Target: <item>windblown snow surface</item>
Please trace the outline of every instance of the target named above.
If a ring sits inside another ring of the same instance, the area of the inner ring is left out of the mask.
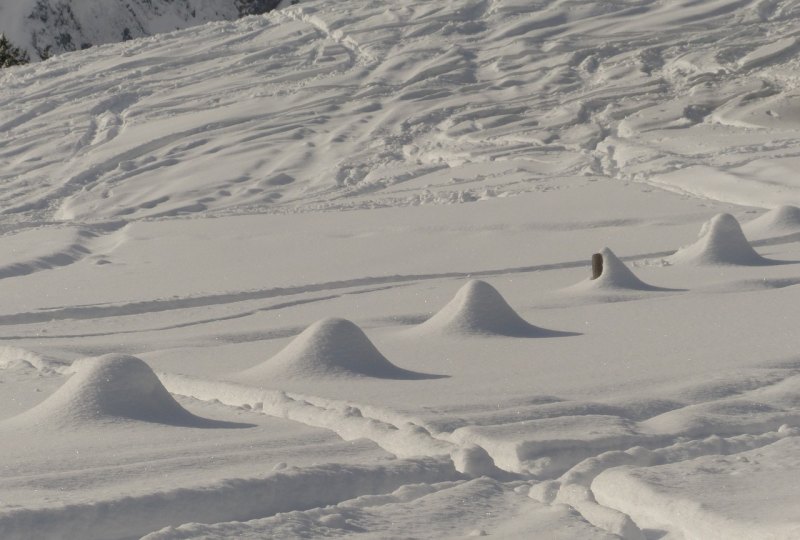
[[[304,0],[265,15],[225,21],[62,55],[0,75],[0,539],[435,538],[489,535],[498,538],[667,540],[800,539],[800,360],[797,325],[800,302],[800,3],[786,0],[606,1],[551,0],[365,1]],[[593,253],[604,257],[604,273],[590,280]]]

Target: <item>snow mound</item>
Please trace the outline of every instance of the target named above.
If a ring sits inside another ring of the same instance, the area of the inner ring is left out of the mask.
[[[65,373],[69,370],[69,367],[60,363],[28,350],[20,348],[4,346],[0,348],[0,370],[6,370],[22,368],[29,368],[37,371],[42,375],[49,375]]]
[[[666,290],[652,286],[640,280],[608,247],[602,249],[600,253],[603,259],[603,269],[601,275],[595,279],[588,279],[568,288],[567,291],[581,292],[598,291],[625,290],[651,291]]]
[[[252,382],[265,383],[273,380],[290,379],[305,379],[339,377],[370,377],[386,379],[416,379],[436,377],[402,369],[389,362],[377,349],[361,329],[351,321],[339,318],[326,318],[315,323],[308,327],[274,357],[263,363],[234,375],[234,379],[243,382]]]
[[[451,453],[451,458],[457,471],[472,477],[479,477],[483,476],[492,477],[496,477],[502,475],[502,471],[496,467],[494,461],[485,449],[473,444],[469,444],[460,447]]]
[[[130,420],[184,426],[199,426],[215,422],[197,417],[184,409],[166,390],[150,367],[142,360],[132,356],[117,354],[109,354],[104,356],[76,361],[74,374],[53,394],[37,406],[7,421],[10,426],[44,425],[65,428],[69,428],[85,424],[115,422],[121,420]]]
[[[471,280],[461,288],[450,302],[432,317],[420,325],[415,330],[423,333],[473,335],[500,335],[514,337],[536,337],[557,334],[557,332],[548,331],[530,324],[520,317],[493,286],[481,280]]]
[[[800,232],[800,208],[789,205],[785,205],[773,209],[744,225],[743,228],[750,236],[761,237],[778,236],[791,234]]]
[[[731,214],[723,213],[715,216],[703,225],[697,241],[693,244],[680,249],[667,260],[672,263],[706,264],[711,265],[759,265],[770,263],[754,251],[745,236],[737,220]]]

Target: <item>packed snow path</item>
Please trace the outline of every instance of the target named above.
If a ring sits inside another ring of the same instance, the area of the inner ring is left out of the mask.
[[[797,360],[796,311],[800,296],[800,229],[798,188],[797,3],[785,1],[607,2],[491,0],[448,2],[338,2],[305,0],[275,13],[96,48],[0,73],[0,337],[0,446],[0,538],[183,538],[442,535],[662,540],[797,536],[800,365]],[[79,371],[106,353],[136,374],[129,387],[112,371]],[[185,421],[154,422],[143,396],[155,388],[171,413]],[[589,257],[602,251],[608,272],[589,281]],[[125,389],[122,411],[100,405]]]

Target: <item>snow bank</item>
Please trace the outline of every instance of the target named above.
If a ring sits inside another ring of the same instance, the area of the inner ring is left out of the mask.
[[[215,423],[195,416],[180,406],[164,387],[155,374],[146,363],[136,357],[117,354],[110,354],[99,357],[80,360],[73,364],[74,374],[53,394],[37,406],[0,424],[4,427],[13,427],[24,429],[35,425],[61,429],[69,429],[85,424],[117,422],[121,420],[131,420],[181,426],[203,426]]]
[[[599,474],[592,484],[592,489],[599,504],[617,509],[630,515],[642,526],[675,531],[682,537],[708,540],[765,538],[789,540],[800,537],[800,515],[777,503],[797,499],[796,476],[800,463],[797,458],[800,442],[796,435],[758,449],[731,456],[712,455],[672,464],[643,468],[621,467],[609,469]]]
[[[726,439],[716,436],[711,436],[701,440],[688,440],[652,450],[639,446],[622,451],[608,451],[580,462],[556,480],[542,482],[531,487],[528,494],[532,498],[546,504],[567,504],[579,511],[584,518],[594,525],[628,540],[641,540],[645,538],[639,526],[658,528],[669,523],[668,521],[654,522],[648,519],[647,510],[630,511],[631,505],[637,505],[636,498],[621,494],[631,492],[630,485],[617,494],[615,485],[610,489],[602,483],[606,480],[594,481],[602,476],[615,476],[620,471],[656,468],[667,463],[677,463],[680,468],[680,462],[711,455],[715,460],[724,455],[733,455],[767,446],[788,437],[796,437],[798,429],[782,426],[779,430],[756,435],[740,435]],[[616,503],[617,499],[626,500],[623,504]],[[596,498],[593,490],[597,487],[599,491]],[[632,520],[631,515],[637,519],[637,524]],[[707,538],[701,535],[696,538]],[[639,520],[644,515],[644,521]]]
[[[782,424],[800,425],[800,412],[789,408],[775,407],[763,402],[742,398],[733,398],[692,405],[658,415],[641,422],[641,427],[651,433],[666,433],[688,437],[701,437],[712,433],[718,435],[730,435],[744,433],[758,433],[767,431]]]
[[[367,410],[342,401],[319,399],[298,394],[290,394],[277,390],[264,390],[246,385],[203,380],[172,374],[163,373],[159,375],[171,393],[206,401],[217,400],[223,404],[249,408],[266,414],[299,422],[308,425],[332,430],[345,440],[369,439],[385,450],[400,457],[414,457],[424,455],[448,455],[455,449],[453,444],[433,437],[424,427],[409,421],[404,423],[392,422],[371,416]]]
[[[552,334],[551,332],[532,325],[521,318],[494,287],[482,280],[471,280],[461,288],[450,302],[431,318],[414,329],[414,332],[430,334],[481,335],[498,335],[514,337],[538,337]]]
[[[579,416],[565,416],[486,426],[469,426],[457,429],[451,434],[451,440],[463,446],[474,444],[484,448],[499,467],[507,471],[529,474],[542,478],[552,477],[562,473],[580,461],[604,451],[627,448],[655,438],[637,433],[634,422],[615,416],[588,414]]]
[[[699,234],[698,240],[693,244],[683,248],[667,259],[670,263],[679,264],[720,265],[757,265],[768,264],[768,261],[755,252],[745,237],[738,221],[731,214],[723,213],[715,216],[703,225]]]
[[[350,321],[338,318],[326,318],[311,325],[274,357],[261,364],[234,375],[231,379],[252,384],[269,384],[276,380],[295,379],[310,379],[340,377],[371,377],[387,379],[420,379],[428,376],[399,368],[390,362],[382,355],[358,326]]]

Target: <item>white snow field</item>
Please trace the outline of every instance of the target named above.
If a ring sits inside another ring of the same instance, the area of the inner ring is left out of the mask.
[[[557,0],[359,1],[304,0],[274,12],[80,51],[0,73],[0,540],[80,540],[272,538],[494,538],[672,540],[800,539],[800,97],[800,2],[785,0]],[[603,273],[590,280],[593,253],[603,254]]]

